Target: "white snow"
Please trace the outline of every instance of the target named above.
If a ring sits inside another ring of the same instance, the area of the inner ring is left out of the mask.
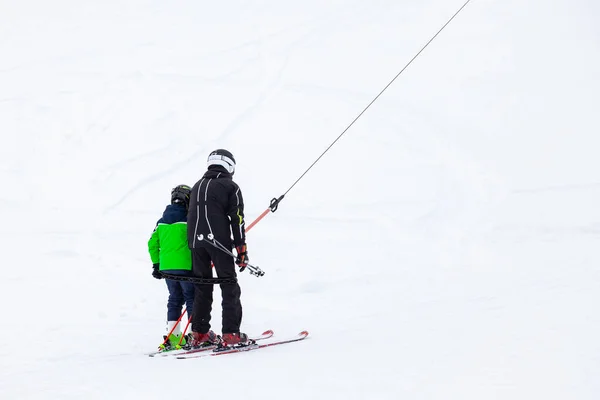
[[[244,309],[243,331],[253,334],[272,328],[280,338],[308,329],[307,341],[238,355],[193,360],[153,359],[142,355],[156,348],[164,331],[167,291],[164,282],[153,279],[146,244],[175,184],[194,184],[204,172],[207,154],[216,147],[232,150],[238,162],[235,178],[245,194],[247,221],[251,221],[288,188],[461,5],[464,1],[232,0],[226,2],[133,0],[79,1],[6,0],[0,3],[0,213],[3,268],[0,283],[0,398],[5,399],[404,399],[600,399],[600,182],[599,135],[600,5],[590,0],[474,0],[282,201],[278,212],[270,214],[248,233],[249,256],[267,272],[262,279],[240,274]],[[220,300],[216,295],[213,312],[214,330],[220,331]]]

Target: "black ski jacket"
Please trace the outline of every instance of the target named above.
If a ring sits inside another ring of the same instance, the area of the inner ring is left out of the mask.
[[[232,179],[232,175],[219,166],[211,166],[201,179],[193,187],[191,191],[189,210],[187,217],[188,244],[190,248],[211,246],[207,243],[198,240],[198,235],[203,234],[205,238],[210,232],[221,243],[228,248],[245,244],[246,240],[245,233],[244,206],[242,194],[240,188]],[[233,243],[231,238],[233,233]]]

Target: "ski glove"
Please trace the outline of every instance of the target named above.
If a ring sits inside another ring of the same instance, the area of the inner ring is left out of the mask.
[[[248,262],[247,247],[247,246],[248,245],[244,244],[240,246],[236,246],[237,256],[235,262],[240,268],[240,272],[242,272],[246,267]]]
[[[162,279],[163,277],[159,270],[159,264],[157,263],[155,264],[153,264],[153,269],[152,276],[157,279]]]

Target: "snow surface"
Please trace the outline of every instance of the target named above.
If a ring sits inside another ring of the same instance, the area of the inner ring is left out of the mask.
[[[261,279],[241,274],[244,311],[243,331],[256,334],[271,327],[280,338],[308,329],[312,336],[304,342],[237,355],[195,360],[151,359],[142,354],[156,348],[163,333],[167,293],[164,282],[152,279],[146,242],[175,184],[194,184],[204,171],[207,152],[220,147],[231,149],[239,162],[235,177],[245,193],[247,220],[252,221],[299,176],[462,4],[463,0],[302,0],[205,1],[109,0],[0,1],[0,158],[2,242],[0,386],[1,399],[462,399],[600,399],[600,161],[598,157],[600,89],[600,4],[590,0],[474,0],[285,198],[277,212],[266,217],[248,235],[250,257],[267,272]],[[212,319],[220,330],[218,297]]]

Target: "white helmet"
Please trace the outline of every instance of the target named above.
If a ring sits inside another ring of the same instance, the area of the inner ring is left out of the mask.
[[[233,156],[229,151],[222,149],[217,149],[209,154],[207,162],[207,167],[214,165],[218,165],[224,167],[232,175],[235,171],[235,164],[236,166],[235,160]]]

